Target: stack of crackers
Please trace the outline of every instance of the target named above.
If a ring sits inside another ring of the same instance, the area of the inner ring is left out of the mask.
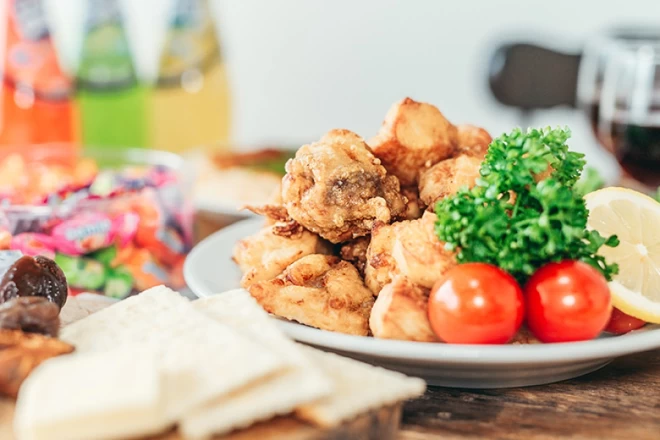
[[[74,353],[49,360],[36,369],[20,388],[13,427],[18,440],[72,440],[137,438],[162,433],[175,427],[184,439],[204,439],[238,430],[278,416],[291,415],[309,425],[326,428],[335,427],[364,413],[421,395],[426,388],[423,381],[297,344],[281,333],[272,320],[244,290],[236,290],[192,302],[165,287],[156,287],[136,296],[101,309],[64,327],[59,337],[77,348]]]

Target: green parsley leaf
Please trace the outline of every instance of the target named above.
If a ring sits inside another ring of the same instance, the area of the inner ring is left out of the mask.
[[[585,164],[583,155],[570,151],[566,143],[570,136],[570,129],[543,129],[515,130],[492,141],[480,171],[481,177],[473,189],[463,188],[456,194],[437,203],[435,210],[437,217],[435,232],[448,249],[457,251],[458,262],[483,262],[496,265],[512,274],[520,283],[524,283],[536,270],[547,263],[570,259],[583,261],[595,267],[609,280],[619,270],[615,264],[609,264],[598,252],[601,246],[615,246],[619,243],[615,236],[604,238],[596,231],[586,231],[588,214],[582,194],[574,189]]]

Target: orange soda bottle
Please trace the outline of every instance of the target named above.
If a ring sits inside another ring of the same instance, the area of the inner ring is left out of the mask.
[[[36,143],[59,142],[71,143],[76,140],[76,117],[73,99],[73,83],[60,68],[50,34],[41,0],[4,0],[8,2],[6,29],[6,43],[2,75],[2,107],[0,117],[0,145],[17,147]]]

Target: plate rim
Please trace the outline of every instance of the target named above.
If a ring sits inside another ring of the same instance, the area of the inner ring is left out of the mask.
[[[476,364],[494,366],[504,366],[573,363],[583,361],[613,358],[660,348],[660,326],[655,326],[623,335],[603,337],[587,341],[545,344],[473,345],[389,340],[370,337],[350,335],[312,328],[295,322],[274,318],[278,321],[279,327],[290,337],[300,342],[337,351],[375,358],[386,359],[402,362],[412,362],[426,364]],[[187,284],[194,294],[200,298],[216,295],[224,292],[213,293],[195,276],[193,267],[200,254],[204,255],[207,250],[216,247],[215,243],[237,234],[257,230],[259,224],[263,224],[263,219],[258,217],[245,219],[213,233],[197,244],[187,257],[184,264],[184,276]]]

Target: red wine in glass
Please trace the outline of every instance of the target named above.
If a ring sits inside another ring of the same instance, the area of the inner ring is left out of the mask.
[[[650,118],[642,122],[634,122],[621,115],[617,115],[611,123],[611,143],[614,155],[625,172],[641,183],[653,187],[660,186],[660,106],[651,109],[656,118]]]

